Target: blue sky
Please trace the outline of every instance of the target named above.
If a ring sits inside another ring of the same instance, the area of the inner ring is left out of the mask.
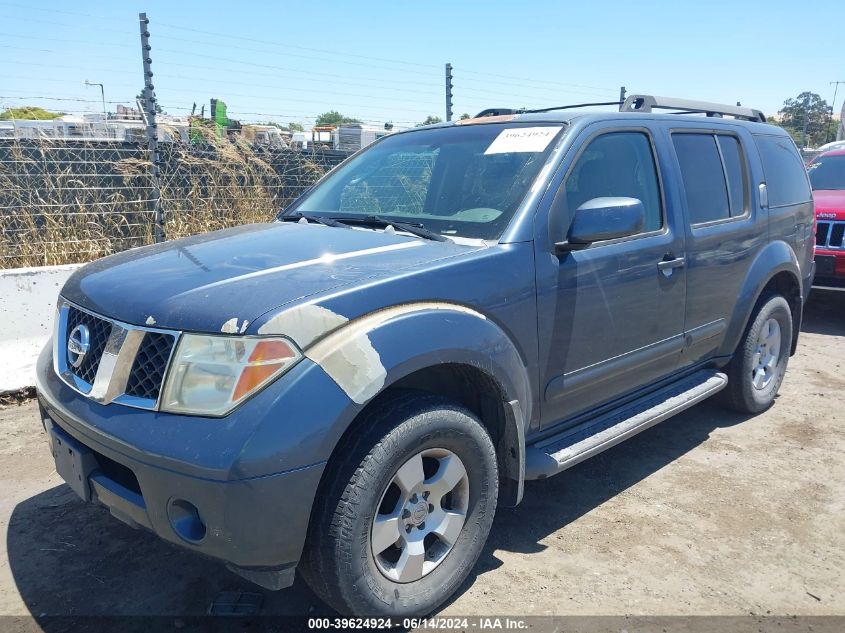
[[[444,116],[444,62],[454,65],[454,108],[456,115],[493,106],[540,106],[615,99],[622,84],[630,91],[745,104],[773,114],[787,98],[809,89],[831,102],[834,80],[845,80],[845,55],[842,2],[668,2],[439,2],[235,2],[172,0],[62,3],[44,0],[34,5],[0,0],[0,107],[35,105],[71,112],[100,110],[99,88],[85,87],[84,80],[104,83],[106,101],[131,104],[142,83],[137,13],[145,10],[149,16],[157,98],[167,112],[181,115],[217,96],[228,103],[230,116],[247,121],[298,121],[308,125],[318,113],[332,109],[373,122],[414,123],[430,114]],[[845,94],[844,84],[837,98],[837,112]]]

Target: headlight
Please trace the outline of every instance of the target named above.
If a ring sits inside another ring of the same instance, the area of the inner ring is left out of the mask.
[[[160,408],[166,412],[219,416],[225,415],[246,399],[256,393],[296,363],[301,357],[301,353],[293,343],[283,338],[183,334],[180,339],[167,376]]]

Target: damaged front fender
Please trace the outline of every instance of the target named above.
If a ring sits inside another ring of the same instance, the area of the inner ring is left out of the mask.
[[[415,302],[378,310],[353,320],[316,305],[300,305],[269,318],[259,330],[260,334],[282,334],[294,340],[302,349],[312,370],[320,374],[287,386],[292,406],[303,410],[300,421],[294,416],[290,423],[305,425],[300,442],[278,444],[270,437],[261,437],[263,430],[253,440],[256,446],[302,445],[302,440],[311,445],[313,458],[328,460],[344,433],[367,402],[385,389],[418,371],[444,364],[474,367],[487,375],[499,386],[508,409],[506,437],[524,439],[526,421],[532,419],[528,364],[505,331],[494,321],[477,311],[462,305],[443,302]],[[520,473],[525,442],[513,442],[519,449],[513,472]],[[324,383],[319,389],[307,388],[304,383],[313,380],[323,383],[328,379],[334,382],[330,390]],[[288,454],[282,460],[289,466],[297,457]],[[323,401],[320,393],[331,393],[336,395]],[[341,403],[340,393],[345,396],[346,404]]]

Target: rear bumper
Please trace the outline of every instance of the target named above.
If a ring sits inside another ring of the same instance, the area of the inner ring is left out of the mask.
[[[90,421],[71,410],[83,396],[66,393],[67,387],[40,363],[37,388],[42,421],[57,462],[57,470],[85,500],[105,505],[114,516],[133,526],[149,529],[163,539],[200,554],[224,561],[234,571],[265,587],[277,589],[290,585],[303,547],[312,504],[326,462],[322,462],[269,475],[237,479],[219,480],[194,474],[197,465],[170,460],[166,467],[143,458],[133,446],[122,447]],[[76,470],[68,470],[66,455],[58,455],[57,450],[70,450],[80,457],[74,457]],[[98,409],[91,408],[90,415],[96,417]],[[146,422],[154,425],[151,415]]]

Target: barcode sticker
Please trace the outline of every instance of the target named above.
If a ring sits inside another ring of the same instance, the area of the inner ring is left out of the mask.
[[[524,153],[544,151],[548,145],[560,130],[562,126],[526,127],[506,129],[499,134],[485,151],[484,155],[519,152]]]

